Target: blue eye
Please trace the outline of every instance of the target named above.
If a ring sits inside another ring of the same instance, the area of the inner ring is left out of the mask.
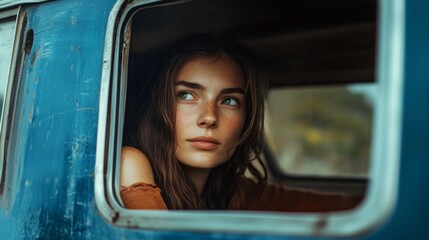
[[[227,98],[223,100],[222,103],[230,106],[238,106],[239,104],[238,100],[234,98]]]
[[[192,94],[188,92],[179,92],[178,94],[178,98],[182,100],[193,100],[194,98]]]

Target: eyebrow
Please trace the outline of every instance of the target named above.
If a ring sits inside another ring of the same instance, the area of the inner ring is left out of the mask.
[[[194,89],[200,90],[204,90],[206,89],[204,86],[197,83],[190,82],[188,81],[181,80],[176,82],[176,86],[182,85],[183,86]],[[226,89],[222,89],[221,94],[225,94],[236,93],[245,94],[244,90],[241,88],[224,88]]]
[[[225,89],[224,89],[220,92],[223,94],[238,93],[245,95],[245,93],[243,89],[241,88],[227,88]]]
[[[176,82],[176,86],[177,86],[181,85],[189,88],[201,90],[205,90],[205,87],[197,83],[190,82],[182,80]]]

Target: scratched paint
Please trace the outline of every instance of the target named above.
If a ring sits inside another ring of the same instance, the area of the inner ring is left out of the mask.
[[[15,148],[9,154],[8,172],[5,182],[6,189],[11,189],[2,196],[1,223],[13,223],[10,228],[0,228],[1,236],[11,236],[7,239],[26,239],[49,238],[58,239],[81,238],[92,239],[93,234],[87,229],[92,226],[105,224],[94,208],[92,191],[96,134],[96,124],[98,113],[98,100],[104,37],[108,13],[115,1],[106,1],[101,5],[96,6],[92,1],[55,1],[23,8],[27,16],[27,30],[32,29],[34,33],[34,42],[31,50],[25,57],[16,110],[17,122],[22,123],[14,125],[15,138],[11,139]],[[88,9],[96,9],[100,10],[88,15]],[[6,196],[10,203],[3,208]]]

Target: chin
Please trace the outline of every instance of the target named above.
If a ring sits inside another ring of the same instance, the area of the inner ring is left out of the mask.
[[[212,169],[226,162],[226,160],[222,159],[205,159],[199,158],[197,159],[192,159],[187,161],[183,161],[179,160],[182,164],[188,167],[203,169]]]

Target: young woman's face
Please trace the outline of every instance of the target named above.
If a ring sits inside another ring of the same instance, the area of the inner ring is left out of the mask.
[[[223,55],[219,58],[199,57],[194,59],[185,64],[180,70],[175,82],[176,96],[175,108],[176,112],[175,128],[177,144],[176,149],[176,158],[186,167],[206,169],[211,169],[225,162],[231,157],[234,152],[242,131],[245,120],[246,112],[245,83],[241,70],[237,65],[230,57]]]

